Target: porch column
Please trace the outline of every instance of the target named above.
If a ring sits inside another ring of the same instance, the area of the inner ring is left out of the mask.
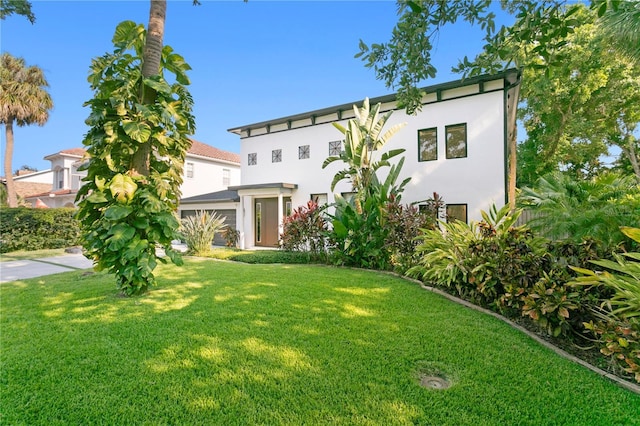
[[[282,192],[279,192],[278,195],[278,240],[280,240],[280,238],[283,232],[283,196]]]

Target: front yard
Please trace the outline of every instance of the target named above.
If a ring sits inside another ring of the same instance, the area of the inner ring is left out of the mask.
[[[165,266],[157,269],[159,286],[143,297],[118,298],[112,276],[75,272],[0,285],[1,321],[1,424],[333,424],[356,425],[426,424],[443,425],[640,424],[640,397],[557,355],[497,319],[456,304],[400,278],[374,272],[309,265],[253,265],[189,258],[184,267]],[[424,388],[419,382],[429,375],[447,380],[448,389]]]

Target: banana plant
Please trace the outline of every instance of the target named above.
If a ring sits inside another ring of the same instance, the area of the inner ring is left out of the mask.
[[[365,98],[362,107],[353,106],[355,118],[348,121],[347,126],[343,126],[338,123],[332,123],[345,137],[344,144],[344,150],[337,156],[330,156],[323,162],[322,169],[326,168],[330,164],[336,161],[343,161],[348,167],[336,173],[331,184],[332,192],[339,182],[346,179],[351,182],[353,191],[359,194],[364,194],[373,183],[376,178],[376,173],[380,168],[391,165],[389,160],[404,152],[404,149],[395,149],[381,154],[378,160],[374,160],[374,154],[382,149],[392,136],[396,134],[407,123],[398,123],[382,133],[384,127],[393,111],[380,115],[380,102],[370,109],[369,99]],[[362,195],[358,197],[357,208],[361,212]]]

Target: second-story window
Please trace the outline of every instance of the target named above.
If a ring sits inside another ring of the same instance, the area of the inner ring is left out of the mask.
[[[257,153],[249,153],[248,156],[248,166],[257,165]]]
[[[272,163],[282,162],[282,150],[280,149],[276,149],[278,150],[272,150]]]
[[[299,146],[299,159],[306,159],[310,158],[310,146],[308,145],[301,145],[303,146]]]
[[[223,169],[222,173],[223,175],[223,186],[228,187],[230,184],[230,170],[228,169]]]
[[[338,156],[341,154],[342,150],[342,141],[333,141],[329,142],[329,155],[332,156]]]
[[[190,162],[187,162],[185,166],[186,168],[186,177],[189,178],[193,178],[194,176],[194,163]]]

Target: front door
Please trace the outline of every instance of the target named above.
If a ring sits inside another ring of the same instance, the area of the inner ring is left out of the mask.
[[[256,199],[254,208],[255,214],[254,227],[255,225],[255,245],[270,247],[278,246],[278,198],[263,198],[261,199]]]

